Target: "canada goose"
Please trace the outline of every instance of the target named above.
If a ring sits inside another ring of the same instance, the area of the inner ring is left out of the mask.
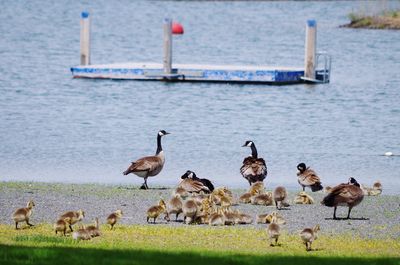
[[[214,202],[216,205],[220,205],[226,207],[233,205],[233,195],[231,191],[228,188],[224,187],[220,187],[215,189],[214,190],[211,195],[213,195],[211,197]]]
[[[252,151],[252,155],[251,156],[247,157],[243,160],[243,164],[240,169],[240,171],[243,177],[248,181],[251,186],[253,182],[262,181],[266,178],[267,174],[267,167],[264,159],[262,158],[258,158],[258,155],[257,150],[253,141],[246,141],[244,145],[241,147],[250,147]]]
[[[286,222],[284,218],[281,215],[274,211],[275,212],[273,212],[269,214],[262,214],[258,215],[256,219],[256,223],[261,224],[259,223],[264,223],[268,224],[272,222],[272,218],[276,218],[276,223],[280,225],[286,224]]]
[[[157,148],[155,156],[149,156],[141,158],[137,160],[130,165],[127,170],[122,173],[127,176],[130,172],[140,177],[144,178],[144,182],[140,189],[148,189],[147,182],[147,178],[155,176],[160,173],[163,167],[165,160],[164,151],[163,153],[161,142],[161,138],[169,133],[163,130],[160,130],[157,135]]]
[[[214,189],[214,187],[211,181],[207,179],[203,178],[198,178],[194,172],[189,170],[187,170],[187,171],[183,176],[182,174],[181,179],[191,178],[192,179],[200,182],[205,186],[209,189],[208,190],[212,192]]]
[[[168,213],[169,215],[174,214],[176,214],[176,218],[175,221],[179,220],[178,219],[178,216],[181,212],[182,214],[182,209],[183,205],[182,200],[181,200],[179,195],[177,193],[176,195],[172,197],[169,201],[167,205]]]
[[[314,199],[304,191],[300,191],[302,192],[298,193],[294,199],[294,203],[297,204],[312,204],[314,203]]]
[[[20,208],[15,211],[12,216],[13,221],[14,219],[15,224],[15,228],[17,231],[18,227],[18,223],[20,222],[24,222],[25,221],[27,225],[31,226],[35,226],[33,224],[29,223],[29,220],[31,216],[33,211],[33,206],[34,208],[35,204],[33,200],[29,200],[25,208]]]
[[[120,209],[117,210],[109,215],[107,218],[107,224],[111,225],[110,226],[111,231],[114,227],[114,226],[117,222],[122,216],[123,214],[122,210],[118,210]]]
[[[209,218],[209,225],[212,226],[216,226],[223,225],[225,224],[224,215],[221,209],[218,209],[218,210],[212,213]]]
[[[251,193],[247,192],[243,194],[239,197],[239,202],[242,203],[247,204],[251,202],[251,199],[253,195]]]
[[[179,195],[182,199],[186,199],[189,195],[189,193],[183,188],[179,186],[174,190],[173,195],[173,196],[175,195]]]
[[[273,193],[273,195],[276,207],[279,211],[281,209],[284,204],[284,207],[289,204],[286,202],[287,196],[287,192],[285,188],[281,186],[277,186],[279,187],[276,187]],[[278,206],[279,203],[279,208]]]
[[[95,237],[97,237],[101,235],[99,228],[99,224],[97,216],[95,219],[95,225],[91,225],[86,227],[86,230],[92,238]]]
[[[345,206],[349,207],[347,218],[348,220],[350,217],[350,213],[353,207],[357,206],[364,198],[363,192],[360,187],[358,183],[354,178],[350,178],[348,184],[341,184],[333,188],[330,193],[326,195],[321,203],[322,204],[329,207],[334,207],[333,219],[337,219],[336,216],[336,212],[337,206]]]
[[[311,246],[312,242],[316,240],[318,236],[317,237],[317,232],[320,231],[320,227],[321,226],[317,225],[312,228],[307,228],[303,229],[300,233],[300,236],[303,242],[306,246],[306,250],[309,251],[311,250]]]
[[[62,216],[61,214],[60,219],[70,218],[70,220],[69,227],[71,232],[73,232],[72,225],[73,225],[78,222],[82,220],[85,216],[85,215],[84,211],[80,210],[76,211],[71,211],[65,212]]]
[[[297,165],[297,169],[300,171],[297,173],[298,179],[298,183],[302,186],[303,190],[304,191],[305,191],[305,187],[310,187],[313,192],[318,191],[323,189],[321,182],[319,177],[314,170],[310,169],[310,167],[306,167],[306,163],[301,163]]]
[[[65,217],[67,218],[57,220],[55,224],[54,225],[55,234],[57,234],[59,232],[63,232],[64,237],[65,236],[67,227],[69,227],[70,223],[70,217]]]
[[[184,217],[184,222],[187,224],[189,224],[196,220],[196,217],[198,213],[199,209],[199,208],[196,202],[192,199],[187,199],[183,204],[182,210]]]
[[[233,212],[225,208],[226,209],[222,209],[222,212],[225,226],[226,225],[233,225],[235,224],[236,214]]]
[[[149,218],[153,218],[153,222],[155,225],[155,221],[158,216],[163,213],[165,214],[164,219],[167,221],[169,221],[169,216],[167,210],[166,204],[165,204],[164,200],[160,199],[159,204],[151,207],[147,210],[147,222],[149,222]]]
[[[253,219],[250,215],[243,213],[242,213],[237,210],[233,211],[233,212],[235,216],[235,224],[249,224],[253,223]]]
[[[264,183],[261,181],[257,181],[252,184],[248,192],[247,192],[243,194],[239,197],[239,202],[247,204],[247,203],[251,203],[251,198],[257,194],[263,194],[264,192]]]
[[[376,181],[373,185],[372,189],[364,185],[361,185],[361,189],[363,190],[364,195],[369,196],[376,196],[381,194],[382,192],[382,186],[380,182],[378,181]]]
[[[210,193],[210,191],[207,186],[205,186],[202,182],[195,180],[191,178],[183,178],[179,184],[178,183],[178,187],[183,189],[187,191],[189,193],[198,193],[202,192],[206,193]]]
[[[260,194],[265,192],[265,187],[263,181],[256,181],[258,182],[254,182],[250,187],[248,192],[254,195],[256,194]]]
[[[267,233],[269,237],[270,242],[270,246],[275,246],[278,244],[278,240],[280,235],[280,227],[277,223],[277,220],[275,216],[273,217],[272,218],[271,222],[268,226],[267,229]],[[272,242],[275,241],[275,244]]]
[[[85,228],[85,226],[81,225],[83,226],[76,231],[74,233],[73,231],[72,238],[75,240],[90,240],[91,238],[90,234]]]
[[[264,194],[259,194],[251,198],[251,204],[258,205],[262,205],[269,206],[273,204],[273,200],[271,192],[268,192]]]

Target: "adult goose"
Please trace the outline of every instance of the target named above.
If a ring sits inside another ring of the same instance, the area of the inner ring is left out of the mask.
[[[182,174],[181,179],[184,179],[189,178],[200,182],[204,185],[212,192],[214,190],[214,186],[210,180],[203,178],[198,178],[194,172],[189,170],[187,170],[187,171],[183,176]]]
[[[141,189],[148,189],[147,178],[155,176],[160,173],[162,169],[165,162],[165,158],[161,143],[161,138],[169,133],[163,130],[160,130],[157,135],[157,148],[155,156],[149,156],[141,158],[131,163],[127,170],[122,173],[127,176],[130,172],[144,179],[144,183],[142,184]]]
[[[240,169],[240,172],[245,179],[249,182],[250,186],[254,183],[258,181],[262,181],[266,178],[267,174],[267,167],[264,159],[263,158],[259,158],[258,155],[256,147],[253,141],[246,141],[244,145],[241,147],[250,147],[252,151],[252,152],[251,156],[247,157],[243,160],[243,164]]]
[[[202,182],[199,180],[193,178],[194,172],[190,171],[188,171],[183,175],[181,177],[181,181],[178,185],[179,188],[183,188],[186,191],[190,193],[201,193],[199,192],[209,193],[211,192],[209,188]]]
[[[305,163],[301,163],[296,166],[299,171],[297,174],[298,179],[298,183],[302,186],[303,190],[304,191],[305,191],[305,187],[310,187],[313,193],[314,192],[324,189],[323,188],[320,179],[316,172],[309,167],[307,167]]]
[[[337,206],[346,206],[349,208],[347,218],[345,219],[350,219],[350,213],[353,207],[357,206],[363,199],[364,195],[358,183],[354,178],[350,178],[348,183],[343,183],[333,188],[323,200],[321,203],[322,204],[329,207],[334,207],[333,219],[338,219],[336,216],[336,212]]]

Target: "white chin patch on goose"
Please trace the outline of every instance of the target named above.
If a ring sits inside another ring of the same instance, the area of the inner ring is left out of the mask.
[[[193,178],[193,172],[191,172],[188,176],[188,178]]]

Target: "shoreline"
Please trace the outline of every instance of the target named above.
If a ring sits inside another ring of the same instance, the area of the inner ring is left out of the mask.
[[[87,224],[92,223],[95,217],[99,217],[100,223],[104,224],[106,216],[117,209],[121,209],[124,213],[124,217],[119,222],[123,225],[139,225],[152,226],[146,223],[146,212],[149,207],[157,204],[161,196],[165,200],[169,200],[172,193],[172,188],[158,188],[147,190],[141,190],[136,186],[124,186],[96,184],[63,184],[27,182],[0,182],[0,205],[7,205],[1,211],[0,224],[12,225],[13,223],[10,217],[15,209],[25,206],[26,202],[32,198],[36,204],[31,220],[35,224],[53,224],[64,211],[83,209],[86,214],[83,223]],[[321,233],[325,235],[350,234],[367,239],[383,239],[387,238],[400,239],[400,225],[397,220],[400,215],[400,195],[365,196],[363,202],[352,210],[351,220],[332,220],[333,208],[326,207],[318,204],[326,194],[321,192],[312,193],[306,190],[314,198],[316,203],[312,205],[291,205],[288,210],[278,211],[287,222],[282,228],[290,234],[296,234],[301,229],[317,224],[321,224]],[[246,204],[240,204],[232,207],[254,217],[259,214],[270,213],[277,210],[274,206],[262,206]],[[167,223],[160,217],[156,222],[171,227],[187,227],[187,225],[172,221]],[[254,224],[247,225],[237,225],[233,228],[249,228],[264,229],[266,224]],[[344,217],[347,213],[347,207],[338,207],[338,217]],[[233,194],[236,199],[246,190],[243,189],[233,189]],[[289,191],[289,201],[292,202],[294,197],[297,192]],[[198,225],[203,227],[208,225]],[[182,214],[179,219],[182,220]]]

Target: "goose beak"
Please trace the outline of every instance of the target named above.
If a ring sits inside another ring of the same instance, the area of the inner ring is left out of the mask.
[[[243,147],[247,147],[245,143],[244,145],[241,146]]]
[[[172,133],[167,132],[166,131],[164,135],[167,135]]]

